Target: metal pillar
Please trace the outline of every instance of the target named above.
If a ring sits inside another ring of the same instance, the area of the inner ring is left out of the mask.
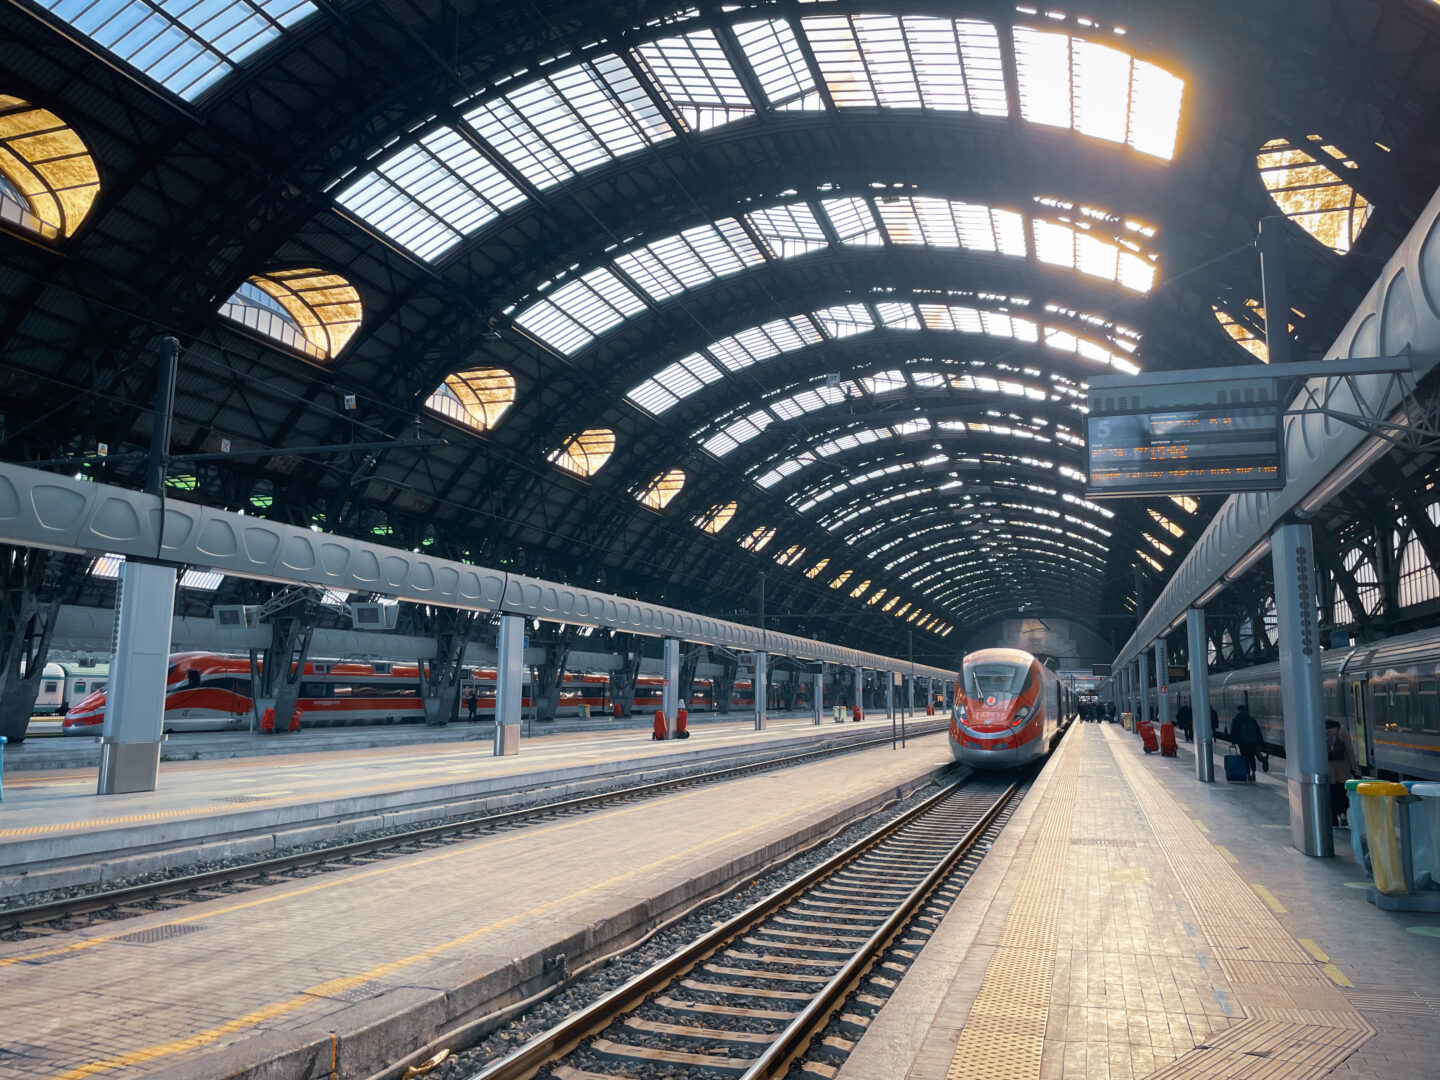
[[[853,706],[863,712],[864,708],[864,671],[863,667],[858,667],[854,669],[854,689]]]
[[[1311,525],[1285,524],[1273,532],[1271,542],[1279,645],[1281,690],[1292,844],[1305,855],[1330,858],[1335,852],[1330,819],[1329,769],[1324,724],[1319,642],[1316,627],[1315,574]]]
[[[497,632],[496,699],[494,755],[499,756],[518,755],[523,696],[525,618],[513,615],[501,615]]]
[[[755,665],[753,683],[754,713],[754,731],[765,731],[767,724],[768,690],[768,654],[762,651],[754,654]]]
[[[1166,641],[1162,638],[1154,642],[1154,653],[1156,673],[1157,699],[1157,724],[1162,725],[1171,721],[1171,710],[1168,692],[1168,650]]]
[[[897,710],[894,689],[895,691],[896,673],[884,672],[885,688],[885,699],[887,715],[892,724],[892,749],[894,749],[898,739],[897,716]]]
[[[677,639],[663,639],[663,669],[664,685],[662,693],[662,710],[665,717],[667,738],[674,738],[676,731],[676,721],[678,709],[680,705],[679,691],[681,642]]]
[[[813,673],[811,693],[812,699],[812,725],[818,725],[822,724],[824,676],[823,670]]]
[[[1266,314],[1266,342],[1270,364],[1284,364],[1291,361],[1291,353],[1288,320],[1290,309],[1284,259],[1286,220],[1280,216],[1271,216],[1260,220],[1258,246],[1260,251],[1262,282],[1262,300]]]
[[[1214,781],[1214,767],[1213,756],[1214,734],[1211,728],[1208,683],[1208,652],[1204,609],[1192,608],[1187,613],[1187,635],[1189,659],[1189,672],[1196,760],[1196,779],[1208,783]]]
[[[1149,667],[1145,651],[1143,649],[1138,660],[1140,708],[1138,719],[1146,721],[1151,719],[1149,695]]]
[[[102,731],[101,758],[97,794],[114,794],[156,790],[163,727],[176,577],[176,568],[128,560],[121,566],[116,607],[117,633]]]

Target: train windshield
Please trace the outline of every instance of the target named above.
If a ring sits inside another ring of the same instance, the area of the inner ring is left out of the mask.
[[[964,664],[963,676],[966,695],[972,699],[1007,698],[1019,694],[1028,683],[1029,667],[1012,663],[992,662],[986,663]]]

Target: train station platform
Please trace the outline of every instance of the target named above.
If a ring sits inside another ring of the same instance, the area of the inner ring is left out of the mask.
[[[556,964],[574,967],[631,939],[701,897],[746,880],[777,859],[930,780],[952,764],[945,737],[912,738],[907,748],[850,754],[566,817],[348,869],[32,940],[0,942],[0,1075],[28,1080],[79,1080],[83,1077],[208,1078],[240,1075],[273,1078],[366,1077],[402,1058],[453,1025],[471,1020],[553,982]]]
[[[1440,918],[1383,912],[1368,904],[1342,833],[1336,859],[1308,859],[1289,846],[1288,804],[1279,774],[1249,785],[1197,783],[1188,749],[1177,760],[1144,755],[1138,739],[1109,724],[1076,724],[910,971],[840,1071],[839,1080],[1314,1080],[1326,1076],[1435,1080],[1440,1068]]]
[[[519,755],[496,758],[490,740],[420,744],[237,759],[162,763],[157,791],[96,797],[93,770],[30,773],[7,779],[0,809],[0,896],[102,881],[217,858],[228,858],[377,829],[508,807],[534,800],[537,791],[552,799],[685,769],[717,768],[754,759],[887,736],[891,724],[878,718],[856,723],[814,725],[809,715],[770,720],[765,732],[754,731],[752,717],[693,730],[689,740],[654,742],[647,728],[523,739]],[[930,728],[943,728],[944,718],[928,718]],[[912,729],[927,722],[922,716],[908,722]]]

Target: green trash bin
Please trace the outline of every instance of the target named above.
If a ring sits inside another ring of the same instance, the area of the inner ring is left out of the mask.
[[[582,720],[586,720],[590,719],[590,705],[587,703],[580,703],[579,708],[579,715]]]

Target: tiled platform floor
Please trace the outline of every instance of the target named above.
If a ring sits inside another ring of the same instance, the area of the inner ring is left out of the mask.
[[[946,739],[936,735],[910,741],[908,749],[869,751],[567,818],[424,852],[42,939],[0,943],[0,1077],[78,1080],[82,1077],[217,1077],[281,1052],[300,1051],[314,1057],[309,1072],[277,1071],[265,1075],[332,1076],[368,1076],[490,999],[501,976],[523,959],[538,973],[541,954],[568,953],[573,964],[609,930],[642,924],[657,911],[699,891],[697,879],[715,883],[748,872],[805,836],[825,831],[850,808],[923,780],[951,761]],[[396,1014],[404,1018],[399,1038],[374,1026]]]
[[[718,746],[742,749],[796,737],[825,737],[840,725],[814,725],[808,716],[771,719],[765,732],[753,731],[753,716],[703,725],[687,741],[653,742],[649,730],[613,731],[523,739],[519,756],[494,757],[491,741],[432,743],[161,764],[158,791],[97,797],[95,769],[27,773],[6,778],[0,810],[0,839],[100,828],[234,811],[236,804],[278,806],[403,790],[483,778],[516,775],[621,759],[662,762],[665,758]],[[844,731],[883,726],[878,719],[845,726]]]
[[[1137,740],[1112,725],[1077,725],[906,979],[842,1070],[840,1080],[1074,1080],[1220,1080],[1314,1080],[1327,1075],[1423,1080],[1440,1075],[1440,918],[1379,912],[1365,901],[1343,831],[1336,832],[1340,858],[1311,860],[1290,848],[1283,782],[1277,774],[1254,785],[1198,784],[1187,748],[1176,761],[1143,755]]]

